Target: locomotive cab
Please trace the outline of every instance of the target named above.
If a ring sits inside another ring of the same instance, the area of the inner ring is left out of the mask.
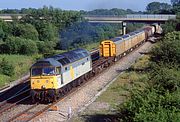
[[[31,89],[54,89],[58,87],[58,83],[61,82],[61,68],[59,67],[49,66],[43,67],[39,67],[35,66],[31,68]]]

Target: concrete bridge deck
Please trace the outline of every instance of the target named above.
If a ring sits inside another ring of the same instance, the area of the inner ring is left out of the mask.
[[[138,14],[140,15],[132,14],[127,14],[129,15],[119,16],[84,16],[86,20],[87,19],[90,22],[101,22],[114,23],[129,22],[164,22],[171,19],[176,19],[176,15],[150,15],[146,14],[148,15],[141,14],[143,15]]]
[[[126,14],[128,15],[118,16],[100,16],[102,15],[94,16],[84,16],[86,20],[87,19],[90,22],[104,22],[113,23],[130,22],[164,22],[170,19],[175,19],[176,17],[176,15],[163,15],[161,14],[157,15],[141,14]],[[21,19],[22,17],[26,15],[27,14],[0,14],[0,19],[4,20],[5,21],[13,21],[13,17],[18,18],[16,19]]]

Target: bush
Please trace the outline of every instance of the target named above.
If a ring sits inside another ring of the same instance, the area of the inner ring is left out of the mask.
[[[21,38],[29,39],[34,40],[38,40],[38,37],[39,35],[36,29],[33,25],[29,24],[23,24],[13,23],[12,30],[12,35],[17,37],[17,36]]]
[[[124,103],[123,105],[119,106],[119,111],[120,117],[122,121],[144,121],[167,122],[171,121],[175,122],[179,122],[180,120],[180,96],[179,98],[180,91],[179,86],[180,88],[180,71],[179,67],[180,61],[180,32],[174,32],[167,34],[157,47],[153,49],[151,58],[151,62],[149,64],[150,70],[148,70],[149,79],[147,79],[147,83],[146,88],[143,89],[143,90],[136,86],[131,90],[132,89],[129,90],[131,94],[131,99]],[[143,80],[139,79],[137,79],[141,81]],[[146,80],[143,81],[146,82]]]
[[[6,75],[10,76],[14,75],[14,67],[11,63],[10,65],[10,61],[9,63],[4,57],[0,63],[0,68],[1,66],[0,71],[0,73]]]
[[[168,90],[169,91],[173,91],[177,90],[178,87],[180,87],[180,72],[178,68],[175,68],[171,66],[164,65],[160,64],[162,65],[153,64],[152,66],[151,64],[151,70],[152,68],[150,75],[152,79],[152,80],[154,83],[154,87],[159,90],[159,91],[163,93]]]
[[[17,37],[8,37],[5,43],[5,52],[11,54],[25,54],[29,55],[34,54],[38,52],[37,46],[35,42],[29,39],[25,39]]]
[[[152,61],[156,62],[157,63],[161,62],[165,63],[174,64],[180,64],[180,32],[173,32],[168,34],[167,34],[163,40],[157,47],[152,50]]]
[[[42,41],[36,41],[36,42],[39,52],[44,54],[45,53],[50,53],[54,51],[54,47],[56,46],[56,43],[52,41],[44,41],[46,42]]]
[[[119,115],[121,119],[122,120],[126,122],[129,121],[133,121],[142,122],[144,121],[149,122],[153,121],[158,122],[162,122],[177,121],[177,122],[180,120],[179,115],[180,110],[178,106],[179,106],[180,102],[179,95],[179,91],[173,94],[171,94],[167,92],[163,95],[160,95],[156,89],[150,88],[151,89],[147,89],[142,92],[142,91],[136,89],[131,91],[131,100],[130,100],[126,102],[121,106],[119,106]]]
[[[18,53],[30,55],[38,53],[38,49],[36,43],[33,41],[29,39],[26,40],[25,38],[24,41],[22,42],[24,42],[21,47],[21,52]]]
[[[177,20],[168,20],[163,26],[162,24],[163,32],[166,34],[170,32],[172,32],[176,30]]]

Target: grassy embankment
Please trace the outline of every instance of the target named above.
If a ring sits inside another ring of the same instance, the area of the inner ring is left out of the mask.
[[[140,86],[143,90],[146,86],[146,84],[144,81],[146,80],[147,82],[148,77],[146,73],[141,72],[141,70],[147,68],[148,66],[149,60],[149,56],[146,55],[136,61],[136,63],[131,66],[130,70],[125,72],[117,78],[117,80],[113,83],[110,86],[103,94],[96,99],[95,103],[102,104],[110,105],[104,108],[99,109],[99,107],[97,107],[97,110],[92,110],[88,108],[85,112],[82,113],[82,118],[73,118],[73,121],[78,122],[82,122],[86,120],[88,117],[88,120],[93,121],[99,120],[97,115],[100,115],[99,117],[101,118],[102,117],[101,115],[109,115],[114,114],[114,110],[116,110],[117,105],[124,102],[130,98],[130,95],[128,91],[136,87],[136,86]],[[85,119],[84,117],[85,115]],[[131,70],[132,69],[134,70]]]
[[[87,49],[85,50],[91,51],[91,50],[99,48],[99,42],[95,42],[95,43],[88,44],[83,46],[82,48]]]
[[[143,81],[147,80],[148,78],[146,73],[141,72],[141,70],[145,69],[148,65],[149,60],[149,56],[143,56],[143,57],[139,59],[136,63],[132,65],[129,71],[127,71],[120,76],[101,96],[95,101],[100,102],[105,102],[109,103],[111,107],[115,107],[117,102],[118,105],[120,101],[124,102],[129,96],[128,91],[138,85],[138,86],[142,86],[142,88],[144,88],[146,84],[145,85]],[[109,96],[112,96],[110,99]],[[132,71],[130,70],[133,69]]]
[[[120,77],[118,77],[116,81],[99,97],[96,101],[99,102],[106,102],[112,106],[110,107],[115,107],[116,103],[120,104],[119,103],[120,101],[124,102],[129,95],[128,96],[128,91],[129,89],[133,89],[133,87],[139,85],[140,87],[141,85],[143,89],[145,85],[143,81],[147,80],[147,74],[140,71],[148,67],[149,60],[149,56],[145,55],[147,56],[144,56],[138,60],[137,61],[135,64],[133,64],[129,70],[129,71],[124,72]],[[111,98],[108,97],[111,96]],[[132,69],[134,70],[131,70]]]
[[[14,73],[15,71],[14,75],[10,76],[4,75],[5,74],[0,74],[0,87],[1,87],[21,77],[25,74],[29,72],[28,71],[30,67],[34,60],[32,56],[18,55],[8,55],[2,54],[4,55],[0,55],[0,61],[4,58],[11,64],[12,64],[14,68]]]

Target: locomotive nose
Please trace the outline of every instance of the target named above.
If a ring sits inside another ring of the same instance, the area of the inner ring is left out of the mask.
[[[54,82],[53,78],[49,77],[51,78],[44,77],[43,78],[39,79],[41,78],[35,78],[31,79],[31,88],[34,89],[50,89],[54,88]]]

